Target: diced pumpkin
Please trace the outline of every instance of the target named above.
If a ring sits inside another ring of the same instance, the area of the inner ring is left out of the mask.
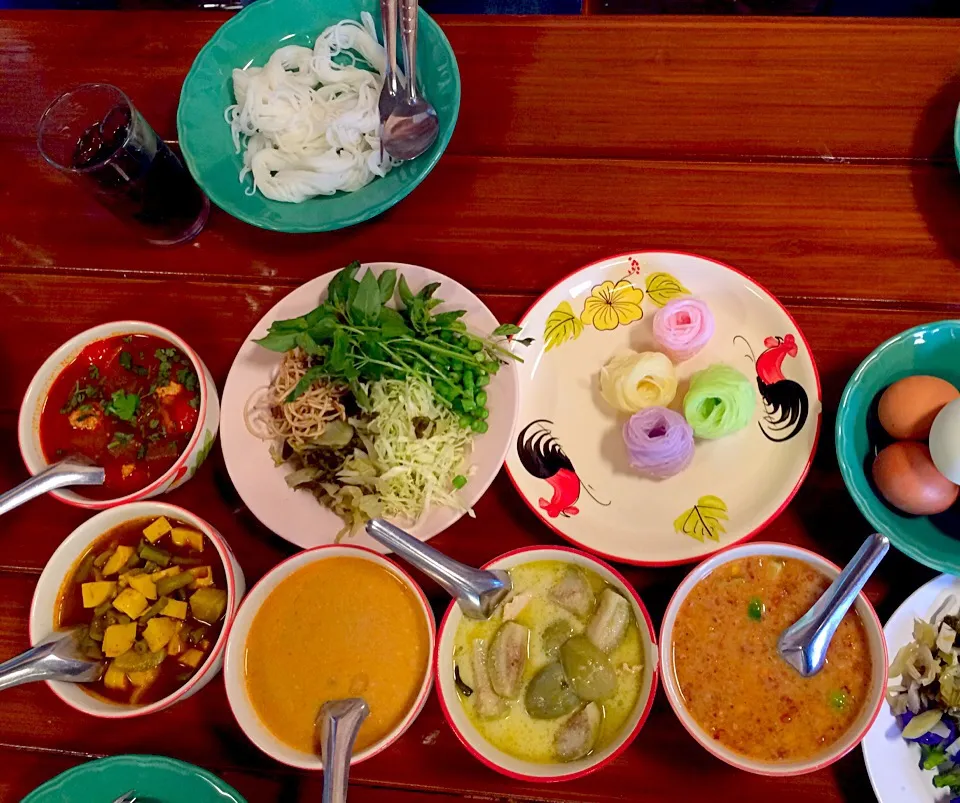
[[[159,676],[160,672],[159,668],[148,670],[128,673],[127,676],[132,684],[139,688],[144,688],[156,681]]]
[[[179,663],[194,669],[198,667],[204,658],[204,653],[199,650],[200,649],[191,648],[178,657]]]
[[[151,574],[150,577],[155,583],[166,577],[171,577],[179,574],[182,570],[179,565],[174,565],[165,569],[157,571]]]
[[[182,620],[186,618],[187,612],[187,603],[184,601],[168,598],[165,606],[161,612],[165,616]]]
[[[105,656],[109,658],[116,658],[132,648],[136,638],[137,625],[134,621],[126,624],[115,624],[106,628],[103,639],[102,648]]]
[[[147,623],[143,633],[143,637],[152,653],[165,648],[173,636],[177,629],[177,624],[174,620],[161,616],[157,616],[150,619]]]
[[[174,545],[182,547],[187,545],[194,551],[203,552],[203,535],[197,531],[187,528],[182,528],[178,527],[171,530],[171,537]]]
[[[167,645],[167,654],[172,657],[179,655],[184,650],[185,646],[181,633],[181,629],[182,623],[178,623],[177,628]]]
[[[154,543],[167,533],[173,529],[165,517],[162,516],[143,529],[143,535],[151,544]]]
[[[210,566],[199,566],[189,570],[194,577],[194,581],[190,584],[190,588],[196,589],[209,587],[213,585],[213,574]]]
[[[127,562],[134,553],[134,546],[119,545],[104,566],[102,570],[104,576],[108,576],[113,574],[117,574],[125,567]]]
[[[201,588],[194,592],[189,600],[191,612],[196,619],[207,624],[215,624],[224,615],[227,605],[227,591],[213,588]]]
[[[133,588],[127,588],[119,594],[113,602],[113,607],[130,617],[132,620],[137,618],[147,609],[147,599],[142,593]]]
[[[135,589],[141,593],[148,600],[157,600],[157,594],[156,585],[150,576],[143,574],[128,576],[130,587]]]
[[[126,674],[120,670],[116,668],[112,661],[108,667],[104,675],[103,680],[106,687],[115,690],[124,690],[128,687],[128,682]]]
[[[81,587],[83,606],[86,608],[94,608],[109,600],[117,592],[117,583],[112,581],[101,581],[99,582],[93,582],[83,583]]]

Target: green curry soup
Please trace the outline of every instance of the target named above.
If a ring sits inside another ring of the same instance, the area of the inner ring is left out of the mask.
[[[577,760],[616,741],[637,703],[643,676],[643,649],[631,602],[596,573],[563,561],[536,561],[510,569],[514,592],[488,621],[462,620],[455,635],[454,660],[458,696],[469,719],[492,745],[517,758],[543,764]]]

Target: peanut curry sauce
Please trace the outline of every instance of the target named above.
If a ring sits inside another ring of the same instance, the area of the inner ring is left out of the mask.
[[[749,758],[768,762],[797,761],[812,758],[842,737],[856,719],[870,693],[872,663],[866,631],[856,611],[850,611],[842,621],[828,649],[826,666],[816,675],[805,679],[778,656],[777,641],[782,631],[801,617],[829,586],[831,580],[803,560],[754,555],[721,565],[693,587],[677,614],[673,634],[673,664],[686,709],[706,732],[726,747]]]

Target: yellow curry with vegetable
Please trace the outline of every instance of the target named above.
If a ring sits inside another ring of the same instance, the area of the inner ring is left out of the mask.
[[[55,627],[59,630],[77,628],[80,651],[88,658],[105,661],[105,671],[100,681],[82,685],[89,693],[120,704],[145,705],[167,697],[186,683],[205,662],[220,634],[229,601],[222,560],[214,545],[200,532],[175,519],[162,517],[132,519],[105,533],[81,557],[61,587],[55,612]]]

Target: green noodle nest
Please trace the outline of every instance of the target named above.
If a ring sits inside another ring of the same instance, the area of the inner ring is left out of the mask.
[[[714,439],[726,436],[744,428],[751,422],[756,404],[756,394],[754,383],[741,372],[727,365],[718,363],[693,374],[690,379],[689,388],[683,403],[684,416],[698,438]]]

